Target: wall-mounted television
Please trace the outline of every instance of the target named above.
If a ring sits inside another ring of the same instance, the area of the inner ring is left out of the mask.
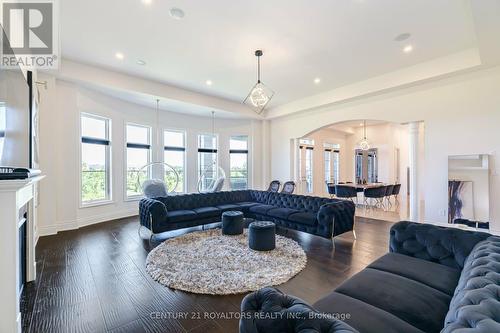
[[[24,72],[19,68],[0,68],[0,167],[6,167],[31,168],[31,101],[31,72]]]

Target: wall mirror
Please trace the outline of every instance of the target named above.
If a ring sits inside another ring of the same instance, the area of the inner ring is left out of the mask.
[[[485,229],[489,229],[489,197],[490,189],[489,155],[485,154],[479,154],[475,155],[456,155],[448,157],[448,223],[464,225],[475,228]]]
[[[378,167],[377,148],[373,148],[367,150],[355,149],[355,173],[356,183],[378,183]]]

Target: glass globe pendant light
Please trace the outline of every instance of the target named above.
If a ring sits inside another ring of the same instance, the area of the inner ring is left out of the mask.
[[[260,77],[260,58],[263,54],[262,50],[256,50],[255,55],[257,58],[258,67],[257,68],[257,82],[250,91],[244,101],[244,104],[249,105],[256,113],[261,114],[266,106],[272,98],[274,94],[272,90],[262,83]]]
[[[363,124],[364,130],[364,135],[363,139],[358,143],[359,150],[360,149],[364,151],[369,150],[371,146],[369,141],[368,140],[366,136],[366,121],[365,119]]]

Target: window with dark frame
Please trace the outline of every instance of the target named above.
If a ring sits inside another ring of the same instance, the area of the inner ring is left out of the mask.
[[[140,187],[144,180],[151,178],[150,171],[148,168],[143,168],[151,162],[151,127],[135,124],[126,124],[126,163],[127,167],[126,178],[126,194],[127,198],[132,198],[142,196],[142,190]]]
[[[172,191],[176,193],[182,193],[186,192],[185,171],[186,173],[186,146],[185,133],[184,131],[170,130],[166,130],[164,133],[164,162],[173,168],[176,172],[178,176],[178,182],[177,187]],[[175,174],[166,169],[165,177],[165,181],[169,190],[171,190],[175,184],[176,178]]]
[[[230,188],[233,190],[242,190],[248,188],[248,136],[231,136],[230,139]]]
[[[201,179],[201,182],[199,190],[202,191],[206,191],[211,190],[211,185],[215,183],[218,172],[217,157],[217,136],[212,134],[199,134],[198,137],[198,179]]]
[[[111,200],[110,153],[111,149],[110,140],[110,119],[90,114],[81,114],[81,200],[82,204],[91,204]]]

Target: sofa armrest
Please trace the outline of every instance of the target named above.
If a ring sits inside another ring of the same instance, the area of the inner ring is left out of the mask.
[[[352,231],[354,227],[355,209],[355,205],[353,202],[345,200],[340,200],[337,202],[333,202],[322,205],[319,210],[317,215],[318,223],[318,234],[324,237],[329,238],[339,235],[346,232]]]
[[[160,201],[155,199],[147,198],[142,198],[139,203],[139,208],[140,224],[154,232],[154,226],[160,222],[162,222],[168,219],[168,213],[165,205]],[[150,224],[150,218],[152,218],[151,225]]]
[[[274,288],[267,287],[250,294],[243,299],[241,306],[240,333],[272,333],[276,332],[285,333],[348,333],[357,332],[356,330],[339,320],[331,318],[327,315],[319,313],[310,306],[300,299],[295,297],[286,295]]]
[[[454,268],[462,269],[466,258],[477,243],[489,237],[489,234],[481,232],[463,230],[455,228],[437,226],[435,225],[403,221],[397,223],[391,227],[390,234],[390,252],[398,253],[442,264]]]

